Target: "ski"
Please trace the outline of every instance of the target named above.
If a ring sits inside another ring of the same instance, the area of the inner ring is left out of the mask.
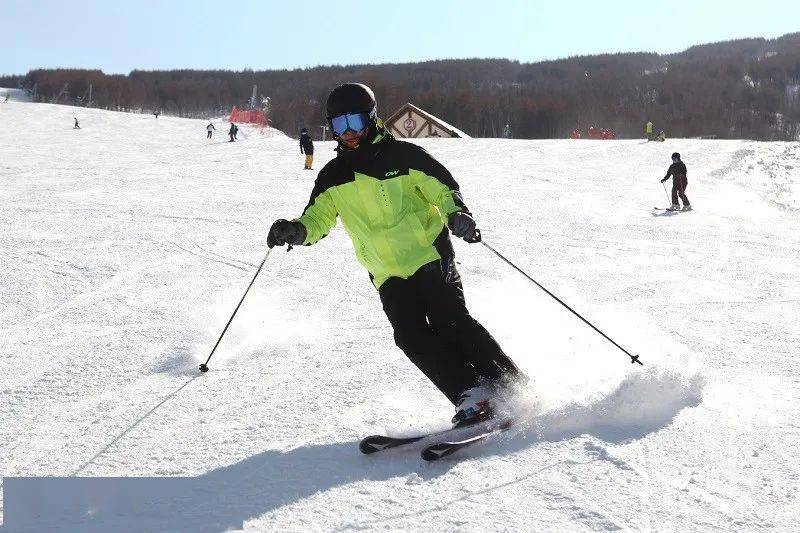
[[[469,423],[464,423],[453,427],[406,437],[397,437],[382,435],[374,435],[366,437],[359,442],[359,450],[364,454],[372,454],[381,451],[413,443],[428,438],[443,436],[451,432],[472,428],[480,423],[490,421],[491,419],[476,419]]]
[[[483,432],[463,440],[445,441],[438,442],[428,446],[422,450],[421,457],[426,461],[434,461],[445,457],[474,444],[481,442],[490,437],[508,430],[513,426],[513,419],[506,419],[496,426],[489,427]]]
[[[364,454],[370,454],[392,448],[416,442],[429,436],[429,434],[423,434],[410,437],[396,437],[380,435],[375,435],[369,436],[361,440],[359,444],[359,450]]]
[[[680,209],[666,208],[655,207],[652,209],[662,211],[680,212],[683,210],[679,208]]]

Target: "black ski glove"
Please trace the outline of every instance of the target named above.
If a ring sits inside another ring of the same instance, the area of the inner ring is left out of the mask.
[[[448,220],[448,225],[452,233],[457,237],[467,240],[473,236],[476,228],[476,222],[469,213],[459,211],[451,214]]]
[[[661,182],[662,183],[663,183],[669,178],[664,178],[660,180]]]
[[[267,242],[269,248],[276,246],[282,246],[286,244],[295,245],[303,244],[306,238],[307,232],[305,227],[302,223],[295,221],[290,221],[283,219],[279,219],[274,222],[271,227],[268,235]]]

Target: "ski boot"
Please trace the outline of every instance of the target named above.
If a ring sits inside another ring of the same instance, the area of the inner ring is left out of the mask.
[[[495,400],[498,393],[497,386],[493,384],[486,384],[478,386],[472,387],[463,392],[460,396],[456,408],[456,413],[451,420],[455,427],[468,426],[486,420],[493,418],[495,413]]]
[[[692,209],[691,205],[689,204],[685,204],[682,209],[682,211],[691,211]]]
[[[672,204],[672,206],[666,210],[673,211],[681,211],[681,208],[679,204]]]

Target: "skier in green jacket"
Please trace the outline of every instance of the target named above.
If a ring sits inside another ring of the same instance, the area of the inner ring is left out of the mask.
[[[319,172],[308,204],[299,219],[274,221],[268,236],[268,246],[313,244],[326,236],[340,218],[353,243],[357,259],[369,272],[393,329],[396,344],[456,407],[455,424],[464,424],[493,417],[499,392],[510,382],[526,378],[485,328],[469,314],[448,231],[470,242],[476,233],[476,223],[462,198],[458,185],[448,170],[422,148],[412,143],[395,140],[378,119],[376,101],[370,88],[362,84],[348,83],[334,89],[327,100],[327,119],[338,144],[336,157]]]

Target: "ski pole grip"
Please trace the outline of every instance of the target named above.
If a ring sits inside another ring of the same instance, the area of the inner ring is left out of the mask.
[[[471,236],[467,237],[465,240],[469,243],[477,243],[481,242],[482,239],[481,234],[481,230],[477,228],[476,228]]]

